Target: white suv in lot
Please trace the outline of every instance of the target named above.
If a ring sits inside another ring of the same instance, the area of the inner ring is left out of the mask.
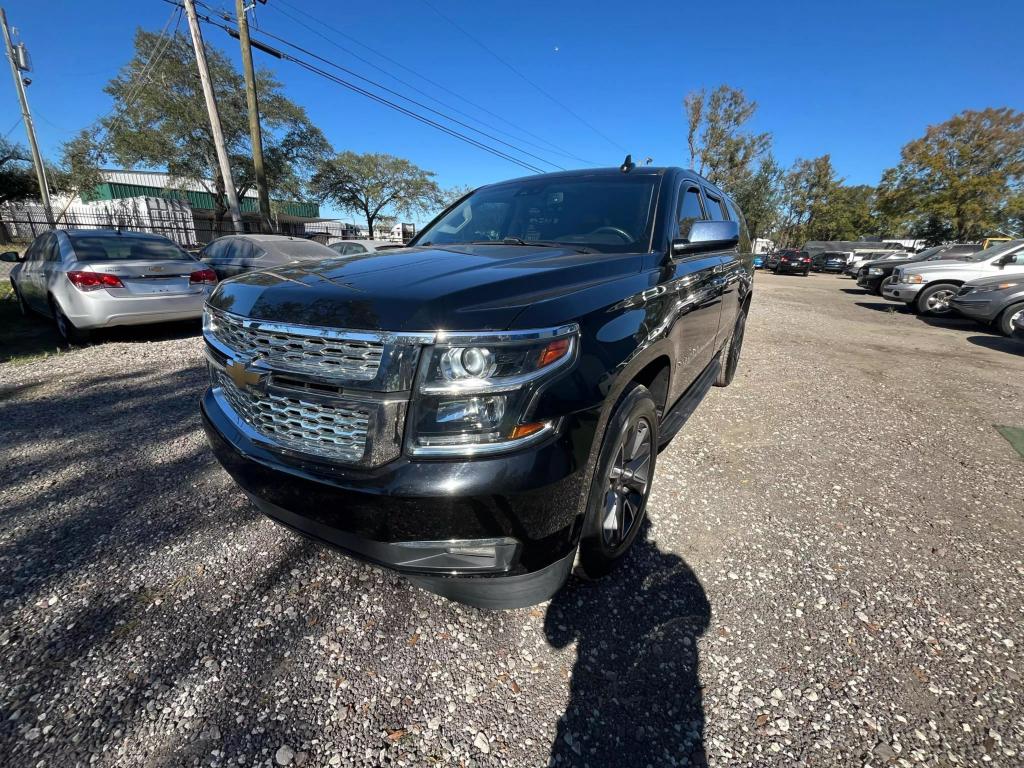
[[[1024,275],[1024,239],[1013,240],[954,260],[944,260],[907,265],[895,270],[893,280],[883,287],[883,296],[889,300],[905,302],[914,311],[922,314],[939,316],[955,312],[949,302],[964,283],[979,278],[1004,274],[1013,275]]]

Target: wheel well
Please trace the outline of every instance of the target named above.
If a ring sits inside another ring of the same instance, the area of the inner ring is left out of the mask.
[[[660,356],[648,364],[633,377],[633,381],[646,387],[651,393],[655,402],[659,417],[664,415],[664,411],[666,407],[669,388],[671,370],[670,359],[666,356]]]

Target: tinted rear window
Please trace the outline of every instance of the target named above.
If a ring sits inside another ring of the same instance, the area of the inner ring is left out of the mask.
[[[77,260],[84,261],[147,260],[168,260],[193,259],[184,250],[169,240],[161,238],[134,236],[130,234],[115,235],[97,234],[69,234],[68,236],[73,246]]]

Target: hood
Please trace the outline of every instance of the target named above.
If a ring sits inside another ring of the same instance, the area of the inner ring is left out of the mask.
[[[960,260],[936,260],[922,263],[909,269],[905,269],[904,272],[909,272],[925,274],[933,272],[968,271],[976,271],[982,266],[983,262],[967,262]]]
[[[915,262],[913,259],[881,259],[879,260],[873,260],[861,263],[861,266],[866,267],[884,266],[899,267]]]
[[[468,330],[502,330],[510,328],[522,310],[533,303],[641,271],[642,254],[582,254],[570,247],[540,247],[484,244],[404,248],[288,265],[252,272],[222,282],[209,301],[210,306],[251,318],[334,328],[398,331]]]
[[[1000,274],[977,279],[973,280],[966,284],[972,287],[979,288],[984,288],[996,286],[1007,283],[1016,283],[1019,289],[1024,290],[1024,274],[1019,273]]]

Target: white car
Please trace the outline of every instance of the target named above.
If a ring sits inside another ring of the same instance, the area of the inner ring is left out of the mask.
[[[883,286],[882,292],[885,299],[904,302],[917,313],[936,316],[947,315],[955,311],[949,302],[964,283],[984,277],[1000,275],[1024,275],[1024,239],[1017,239],[953,260],[943,260],[906,265],[895,270],[892,281]]]
[[[329,243],[327,247],[335,251],[340,255],[354,255],[372,252],[387,248],[395,248],[402,247],[402,244],[383,240],[371,240],[367,239],[351,240],[338,239]]]

